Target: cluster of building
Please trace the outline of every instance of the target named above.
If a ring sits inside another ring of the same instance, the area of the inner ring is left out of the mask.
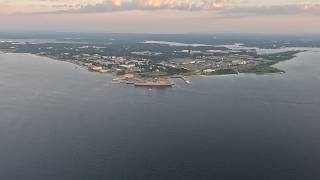
[[[236,71],[237,73],[239,69],[243,69],[252,67],[257,65],[261,62],[256,58],[245,55],[231,55],[217,56],[211,55],[213,56],[198,56],[195,58],[185,59],[181,60],[177,59],[176,60],[172,60],[172,64],[175,64],[175,66],[184,68],[189,71],[193,72],[196,74],[209,74],[216,71],[221,70],[231,69]]]
[[[73,61],[80,65],[87,67],[91,71],[103,73],[113,73],[117,75],[124,75],[131,74],[135,76],[142,76],[146,73],[154,73],[163,72],[169,75],[184,74],[184,73],[195,74],[210,74],[213,72],[220,70],[227,70],[231,69],[236,71],[252,67],[262,63],[263,59],[256,58],[249,55],[229,54],[222,54],[214,55],[214,51],[211,55],[202,55],[200,54],[196,56],[188,58],[173,59],[169,61],[164,61],[160,63],[156,63],[146,57],[140,56],[104,56],[97,54],[81,54],[71,55],[67,53],[60,55],[60,58],[67,60]]]
[[[118,75],[123,75],[129,73],[140,73],[144,72],[145,68],[151,63],[148,59],[140,58],[124,57],[108,56],[104,56],[97,54],[92,55],[88,54],[84,54],[74,55],[70,56],[69,54],[63,54],[66,56],[60,58],[70,61],[74,62],[77,64],[88,68],[89,70],[102,73],[114,73]]]

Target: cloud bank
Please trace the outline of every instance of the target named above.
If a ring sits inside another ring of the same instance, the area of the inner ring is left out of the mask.
[[[222,32],[306,32],[319,33],[320,25],[320,2],[317,0],[308,0],[304,1],[296,0],[263,0],[259,1],[253,0],[106,0],[22,0],[16,1],[0,0],[0,30],[5,31],[18,30],[39,31],[43,30],[50,31],[112,32],[157,33]]]
[[[304,15],[302,14],[309,15],[320,15],[320,4],[290,4],[286,5],[282,5],[264,6],[256,6],[240,7],[236,7],[225,9],[224,9],[223,13],[225,14],[240,15]]]
[[[49,14],[77,14],[106,13],[133,11],[145,11],[150,12],[154,11],[169,10],[185,12],[207,12],[217,15],[216,17],[232,17],[255,16],[289,15],[320,15],[320,2],[316,1],[289,1],[279,0],[277,3],[272,0],[266,1],[262,1],[258,3],[251,0],[247,0],[243,1],[239,0],[94,0],[90,1],[84,0],[36,0],[26,1],[22,3],[7,1],[0,1],[0,14],[6,12],[14,14],[15,13]]]
[[[240,16],[267,15],[297,15],[301,14],[316,15],[320,15],[320,3],[293,4],[271,5],[249,5],[244,2],[238,3],[241,1],[227,0],[106,0],[100,3],[84,5],[80,5],[76,8],[67,8],[63,10],[59,10],[52,12],[47,12],[55,14],[74,13],[102,13],[124,11],[129,11],[138,10],[142,11],[163,10],[191,11],[195,11],[200,12],[204,11],[209,12],[213,12],[222,16]]]
[[[191,11],[214,10],[219,10],[225,8],[226,4],[229,0],[106,0],[106,1],[92,5],[84,5],[77,9],[65,10],[61,11],[57,11],[57,13],[86,13],[107,12],[121,11],[140,10],[170,10]]]

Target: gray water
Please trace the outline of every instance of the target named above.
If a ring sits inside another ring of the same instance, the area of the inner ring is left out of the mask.
[[[320,179],[320,149],[320,52],[303,52],[295,59],[281,63],[275,66],[286,70],[286,74],[194,77],[190,86],[178,81],[175,87],[168,89],[155,89],[151,90],[120,84],[112,84],[112,76],[89,72],[72,64],[26,54],[0,54],[0,180],[7,180],[142,180],[214,180],[289,180],[296,179],[307,180]]]

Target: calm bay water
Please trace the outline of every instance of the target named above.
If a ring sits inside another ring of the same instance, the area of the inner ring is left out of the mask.
[[[71,64],[25,54],[0,54],[0,179],[7,180],[99,180],[103,179],[122,180],[170,180],[202,179],[233,180],[264,180],[319,179],[320,151],[320,52],[303,52],[295,59],[278,64],[277,67],[287,70],[286,74],[268,75],[252,75],[201,77],[193,77],[191,87],[179,81],[176,86],[170,89],[156,89],[152,90],[111,83],[113,76],[92,73]]]

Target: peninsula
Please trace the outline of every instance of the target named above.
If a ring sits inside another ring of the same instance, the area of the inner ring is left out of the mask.
[[[303,51],[291,50],[283,52],[264,54],[258,53],[255,48],[248,48],[241,45],[236,49],[229,48],[229,46],[200,44],[189,44],[158,41],[149,41],[130,43],[100,43],[78,42],[62,40],[58,40],[45,42],[36,42],[26,39],[18,40],[4,40],[0,41],[0,50],[4,52],[17,53],[29,53],[54,59],[73,63],[86,68],[92,72],[105,73],[111,73],[117,76],[118,81],[139,86],[148,86],[169,87],[175,84],[170,77],[180,77],[196,75],[220,75],[244,73],[253,73],[257,74],[274,73],[283,73],[284,71],[273,67],[274,64],[294,58],[296,54]]]

